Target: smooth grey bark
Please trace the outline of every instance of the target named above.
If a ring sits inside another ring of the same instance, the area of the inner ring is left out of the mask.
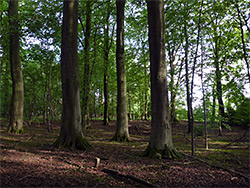
[[[10,63],[11,67],[12,87],[12,94],[10,110],[10,119],[8,131],[12,133],[19,133],[23,131],[23,123],[24,93],[23,82],[21,65],[20,54],[19,36],[18,25],[18,0],[10,0],[9,5],[9,20],[10,42]]]
[[[63,101],[62,116],[62,123],[59,137],[58,138],[54,145],[60,148],[68,148],[73,149],[86,150],[90,149],[90,145],[84,137],[82,131],[81,120],[80,97],[79,80],[78,55],[77,48],[78,21],[78,0],[64,0],[63,13],[62,37],[61,56],[61,64],[62,86],[62,97]]]
[[[151,126],[151,131],[149,144],[144,153],[144,155],[154,158],[160,158],[165,157],[170,158],[174,158],[178,155],[174,147],[172,139],[172,134],[170,121],[170,117],[168,96],[167,77],[167,73],[165,59],[165,40],[164,17],[164,4],[163,0],[154,0],[156,1],[147,0],[148,13],[149,35],[150,64],[151,82],[151,113],[152,117]]]
[[[117,43],[116,55],[117,77],[117,117],[116,132],[112,140],[121,141],[127,141],[130,139],[128,127],[127,105],[126,84],[125,63],[124,42],[124,14],[125,0],[118,0],[116,1],[117,13],[117,38],[116,45]]]

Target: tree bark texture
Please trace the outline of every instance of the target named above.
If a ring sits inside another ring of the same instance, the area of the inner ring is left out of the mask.
[[[167,79],[167,75],[165,59],[165,44],[164,21],[164,17],[163,0],[157,0],[153,1],[147,0],[148,13],[149,33],[150,64],[151,82],[151,111],[152,115],[151,128],[150,141],[148,146],[144,153],[146,157],[147,156],[154,158],[160,158],[164,157],[173,158],[177,156],[177,154],[173,144],[172,138],[172,134],[170,121],[170,117],[168,96]]]
[[[205,91],[203,77],[204,73],[203,72],[203,68],[204,60],[203,62],[204,49],[202,41],[202,37],[201,39],[201,82],[202,92],[203,108],[204,125],[205,137],[205,149],[208,150],[208,141],[207,137],[208,137],[207,125],[206,104],[205,95]]]
[[[126,141],[130,139],[129,134],[128,125],[127,106],[126,85],[125,63],[124,42],[124,14],[125,0],[118,0],[116,1],[117,13],[117,43],[116,55],[117,77],[117,119],[116,132],[114,138],[113,136],[113,140],[122,141]]]
[[[90,1],[86,1],[86,26],[85,45],[85,54],[84,73],[84,79],[83,104],[83,117],[82,124],[83,122],[83,127],[86,128],[90,126],[90,118],[89,105],[90,79],[90,44],[91,26],[91,18],[92,14],[91,5],[92,2]]]
[[[48,87],[47,103],[47,124],[48,132],[53,132],[53,127],[51,122],[52,114],[52,107],[51,98],[52,82],[51,84],[52,80],[52,59],[50,59],[50,67],[49,72]]]
[[[187,105],[188,111],[187,109],[188,123],[188,133],[192,133],[194,131],[192,130],[193,124],[193,116],[192,107],[190,91],[189,82],[189,75],[188,58],[188,50],[189,46],[188,42],[188,38],[186,24],[184,25],[185,39],[185,61],[186,77],[186,85],[187,101]]]
[[[249,65],[247,52],[245,43],[244,34],[242,19],[241,19],[239,7],[237,5],[237,9],[238,15],[239,23],[241,31],[241,35],[242,45],[244,57],[246,63],[248,76],[249,84],[250,82],[250,69]]]
[[[216,70],[215,72],[216,74],[216,95],[218,100],[219,110],[219,136],[222,136],[222,124],[224,120],[225,114],[224,105],[222,97],[222,88],[221,77],[222,79],[221,72],[219,62],[219,57],[218,52],[219,54],[219,48],[218,43],[217,36],[215,36],[215,52],[214,50],[215,60],[214,62]]]
[[[62,124],[59,137],[55,143],[55,146],[62,148],[68,148],[73,149],[86,150],[90,149],[90,146],[86,139],[84,138],[81,125],[81,115],[80,102],[79,79],[78,57],[77,48],[78,20],[78,0],[64,0],[63,16],[62,37],[61,62],[62,86],[63,101],[62,118]]]
[[[23,112],[24,104],[23,106],[24,97],[24,93],[23,82],[21,65],[20,56],[19,34],[18,29],[18,0],[10,0],[9,5],[9,16],[10,38],[10,63],[11,67],[12,87],[12,94],[10,110],[10,120],[9,127],[8,131],[12,133],[18,133],[22,132],[23,128]]]
[[[106,22],[104,28],[104,119],[103,124],[105,125],[109,125],[109,107],[108,84],[108,76],[109,58],[109,23],[110,11],[109,2],[108,4],[108,9],[107,13]]]

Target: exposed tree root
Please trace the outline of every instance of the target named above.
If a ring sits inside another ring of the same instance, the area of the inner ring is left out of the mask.
[[[125,142],[129,142],[132,140],[130,138],[124,135],[117,135],[117,134],[110,140],[112,141]]]
[[[62,139],[60,136],[53,145],[54,146],[58,148],[63,149],[61,148],[76,150],[74,149],[86,151],[87,149],[87,151],[91,149],[91,145],[89,143],[84,137],[79,136],[76,138],[70,138]]]
[[[165,149],[161,150],[162,149],[151,148],[149,144],[148,146],[145,151],[144,150],[143,156],[145,156],[155,159],[170,159],[179,158],[182,156],[175,150],[177,149],[170,149],[169,147],[165,146]]]
[[[8,132],[11,133],[16,134],[20,134],[24,132],[23,126],[22,128],[18,130],[14,129],[11,127],[9,127]]]

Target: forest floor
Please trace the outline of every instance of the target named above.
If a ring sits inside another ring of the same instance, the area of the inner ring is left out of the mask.
[[[140,156],[148,145],[150,130],[150,121],[133,121],[129,122],[129,129],[132,140],[131,142],[122,143],[110,141],[114,134],[115,130],[115,122],[111,122],[110,126],[103,126],[101,121],[92,121],[91,128],[83,132],[92,145],[92,150],[87,152],[64,150],[59,150],[51,146],[58,136],[60,129],[60,124],[53,124],[54,133],[48,133],[46,126],[37,123],[25,128],[24,134],[15,135],[6,132],[6,126],[0,126],[1,151],[0,162],[0,187],[100,187],[145,187],[149,186],[162,187],[249,187],[250,167],[249,163],[250,155],[249,132],[243,129],[236,127],[232,127],[232,130],[224,130],[224,135],[219,137],[217,130],[209,130],[209,150],[204,150],[204,140],[203,136],[196,136],[195,139],[196,146],[195,151],[195,158],[190,157],[190,136],[186,132],[187,123],[183,122],[173,127],[173,137],[174,143],[178,151],[185,154],[182,158],[174,159],[152,159]],[[96,158],[100,158],[100,165],[95,168]]]

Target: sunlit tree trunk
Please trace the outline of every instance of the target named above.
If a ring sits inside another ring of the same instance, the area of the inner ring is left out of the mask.
[[[10,63],[11,67],[12,87],[12,94],[10,112],[10,119],[8,131],[12,133],[18,133],[22,132],[23,128],[23,123],[24,93],[23,82],[21,65],[20,56],[19,34],[18,29],[18,0],[10,0],[9,3],[9,16],[10,38]]]
[[[147,0],[148,13],[149,35],[150,62],[151,84],[151,111],[152,115],[151,128],[150,141],[148,146],[144,153],[146,157],[147,156],[154,158],[160,158],[165,157],[170,158],[174,158],[178,155],[174,147],[172,139],[172,134],[170,121],[170,117],[168,96],[167,77],[167,73],[165,59],[165,40],[164,17],[164,0],[154,0],[156,1]]]
[[[116,132],[114,138],[113,136],[113,140],[122,141],[126,141],[130,139],[129,134],[128,126],[127,105],[126,84],[125,63],[124,42],[124,14],[125,0],[118,0],[116,1],[117,13],[117,38],[116,45],[117,43],[116,55],[117,77],[117,117]]]
[[[63,101],[62,116],[62,124],[59,137],[58,138],[54,145],[60,148],[69,148],[73,149],[85,150],[90,149],[90,146],[86,139],[84,138],[81,125],[81,117],[80,100],[79,77],[78,57],[77,46],[78,22],[78,0],[64,0],[63,13],[62,39],[61,54],[61,64],[62,86],[62,97]]]

